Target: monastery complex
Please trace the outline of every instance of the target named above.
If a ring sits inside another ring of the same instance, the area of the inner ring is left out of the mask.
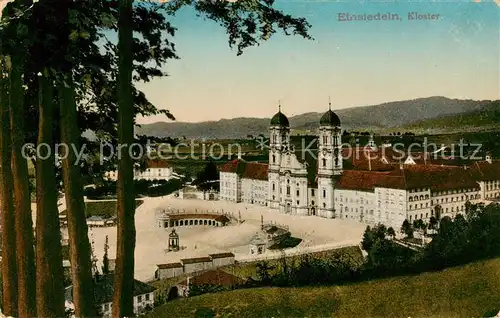
[[[412,152],[401,157],[389,144],[378,148],[371,139],[368,147],[352,149],[343,148],[341,141],[342,128],[339,117],[330,109],[320,118],[320,125],[316,136],[291,136],[288,118],[280,111],[273,116],[270,123],[269,160],[267,164],[235,159],[224,165],[220,171],[220,199],[235,202],[243,202],[265,206],[283,213],[295,215],[312,215],[327,218],[351,219],[368,224],[382,224],[399,229],[405,218],[411,222],[420,219],[428,222],[432,216],[438,220],[446,215],[452,217],[464,211],[467,200],[473,203],[500,199],[500,162],[488,156],[482,161],[471,161],[466,165],[453,164],[453,160],[439,160],[426,154],[419,157]],[[303,147],[312,143],[314,147]]]

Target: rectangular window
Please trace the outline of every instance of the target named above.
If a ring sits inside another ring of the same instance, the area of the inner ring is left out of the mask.
[[[323,197],[326,198],[326,191],[327,190],[323,189]]]
[[[298,196],[299,196],[300,193],[298,189],[296,192],[297,197]]]
[[[311,189],[311,195],[314,196],[315,194],[315,190],[313,189]]]
[[[145,296],[145,300],[148,301],[150,300],[150,294],[146,294]]]
[[[141,303],[142,301],[142,295],[139,295],[138,298],[138,302]]]

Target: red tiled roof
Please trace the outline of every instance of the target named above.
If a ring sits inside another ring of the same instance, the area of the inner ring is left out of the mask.
[[[360,171],[350,170],[344,171],[337,184],[339,188],[352,190],[371,191],[376,187],[399,189],[429,188],[434,191],[454,189],[474,189],[479,187],[473,171],[468,169],[447,166],[419,165],[404,165],[403,169],[397,168],[391,171],[384,172],[372,171]]]
[[[157,267],[160,269],[166,269],[177,268],[181,268],[184,266],[180,263],[168,263],[166,264],[157,264]]]
[[[500,180],[500,161],[493,161],[491,164],[485,161],[480,161],[482,162],[476,162],[471,168],[475,175],[476,180],[479,181],[489,181]]]
[[[220,172],[240,173],[243,172],[245,162],[243,160],[239,159],[235,159],[228,162],[221,167]]]
[[[191,285],[216,285],[225,287],[229,287],[237,285],[244,283],[243,279],[239,277],[226,272],[219,269],[210,270],[193,277],[191,277],[190,282]],[[177,284],[179,285],[187,286],[187,279],[184,280]]]
[[[236,256],[232,253],[228,252],[227,253],[223,253],[209,254],[209,255],[212,259],[225,258],[229,257],[233,257]]]
[[[148,160],[146,163],[146,168],[168,168],[172,166],[166,161],[164,160]]]
[[[405,168],[404,175],[407,189],[424,188],[429,188],[434,191],[456,189],[471,189],[480,188],[474,177],[473,172],[469,169],[455,167],[425,166],[417,166],[419,165],[409,168]]]
[[[268,178],[268,164],[249,162],[250,163],[246,163],[242,177],[243,178],[262,180],[267,180]]]
[[[199,257],[197,258],[180,259],[183,264],[190,264],[204,262],[210,262],[212,261],[210,257]]]
[[[338,187],[342,189],[354,190],[367,191],[372,191],[376,186],[381,187],[401,189],[405,189],[404,178],[401,177],[403,176],[393,175],[389,172],[361,171],[351,170],[344,171],[337,184]]]
[[[225,164],[221,167],[220,172],[224,172],[235,173],[239,174],[242,178],[262,180],[268,180],[268,165],[263,163],[251,162],[247,162],[241,159],[236,159],[231,161],[230,161]]]

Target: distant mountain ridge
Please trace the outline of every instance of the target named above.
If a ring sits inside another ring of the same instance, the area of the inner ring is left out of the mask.
[[[347,108],[334,111],[338,114],[342,123],[342,128],[349,129],[371,129],[375,130],[396,127],[408,126],[413,123],[436,118],[479,111],[493,101],[487,100],[460,100],[437,96],[435,97],[421,98],[410,100],[389,102],[377,105]],[[183,137],[190,138],[217,138],[221,139],[246,137],[248,135],[268,134],[270,117],[275,114],[275,110],[270,110],[269,118],[248,118],[244,117],[195,123],[177,122],[161,122],[146,124],[136,128],[136,134],[163,137],[169,136],[175,138]],[[315,130],[319,125],[319,119],[323,113],[315,112],[310,112],[289,117],[291,128],[295,130]]]
[[[442,131],[446,130],[448,132],[485,130],[496,129],[500,129],[500,100],[496,100],[483,106],[481,109],[454,115],[441,116],[436,118],[419,121],[408,125],[403,128],[415,131]]]

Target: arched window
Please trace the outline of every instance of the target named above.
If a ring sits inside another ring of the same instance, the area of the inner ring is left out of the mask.
[[[322,161],[323,167],[326,167],[326,159],[323,158]]]
[[[272,162],[275,163],[276,161],[276,156],[274,155],[272,155]]]
[[[326,198],[326,191],[327,190],[323,189],[323,197]]]
[[[420,200],[423,200],[424,198],[424,196],[422,194],[420,197]]]
[[[275,183],[272,183],[272,190],[275,191]]]
[[[413,201],[413,197],[409,197],[409,202],[412,202]]]

